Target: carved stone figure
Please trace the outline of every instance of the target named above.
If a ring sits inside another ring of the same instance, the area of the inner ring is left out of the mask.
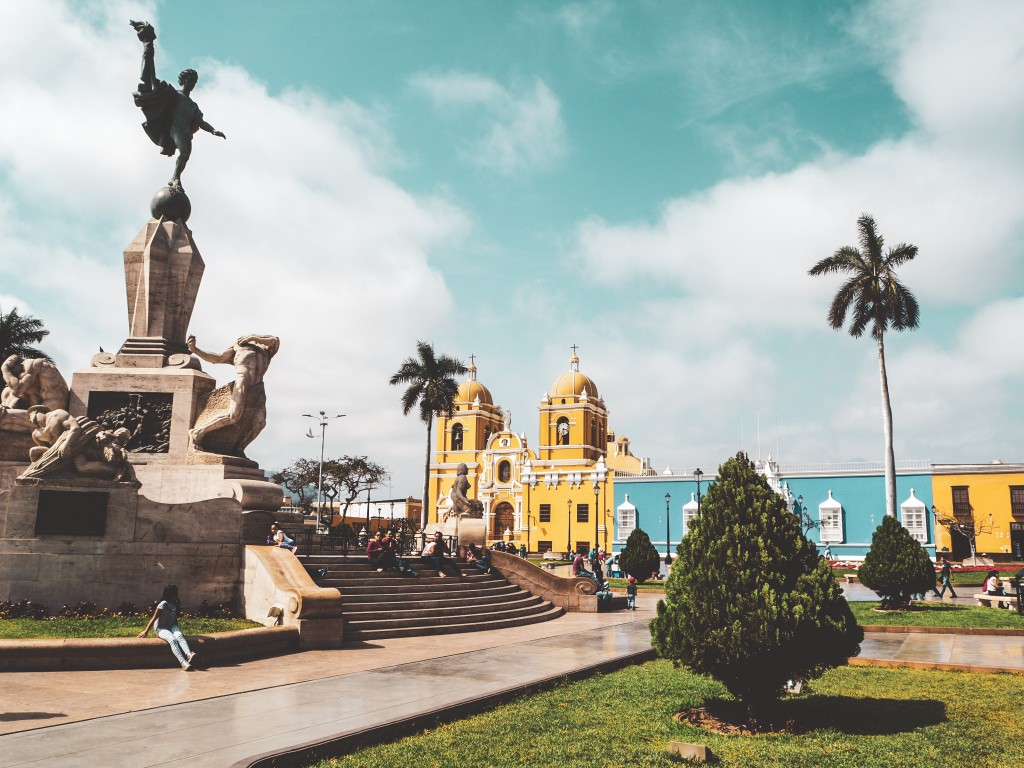
[[[0,371],[6,385],[0,394],[0,404],[9,409],[18,409],[27,410],[30,406],[42,405],[49,409],[58,409],[67,407],[69,392],[67,383],[56,367],[49,360],[32,358],[26,360],[18,355],[11,355],[0,366]]]
[[[80,418],[72,417],[64,410],[47,411],[39,407],[31,409],[30,418],[36,429],[32,434],[38,445],[29,452],[32,463],[20,477],[21,479],[57,476],[76,476],[91,477],[118,482],[127,482],[135,479],[125,446],[130,435],[126,429],[104,430],[95,422],[84,417]]]
[[[450,496],[452,503],[452,507],[445,516],[445,521],[449,518],[483,518],[483,504],[479,500],[467,498],[467,493],[470,487],[470,483],[468,479],[468,466],[464,463],[460,463],[457,468],[457,473]]]
[[[178,81],[182,88],[180,92],[168,83],[157,78],[155,72],[154,53],[155,29],[146,21],[131,21],[130,25],[136,30],[139,39],[144,44],[140,81],[134,96],[135,104],[141,109],[146,118],[143,128],[152,141],[161,148],[161,153],[170,156],[178,153],[172,177],[168,184],[171,190],[181,190],[180,178],[190,157],[192,146],[192,138],[199,128],[221,138],[226,138],[224,133],[215,129],[205,121],[197,104],[189,97],[198,80],[196,71],[188,68],[180,73]]]
[[[35,406],[45,409],[66,409],[68,402],[68,387],[63,377],[52,363],[47,360],[31,358],[26,360],[17,355],[10,355],[0,366],[0,371],[5,385],[0,392],[0,458],[8,460],[14,459],[15,455],[7,455],[12,451],[19,456],[24,456],[32,426],[28,411]]]
[[[244,449],[262,430],[266,423],[265,394],[262,381],[272,359],[279,349],[280,341],[277,336],[250,334],[239,338],[233,345],[220,354],[207,352],[196,347],[196,338],[190,335],[186,341],[192,353],[211,364],[232,364],[235,368],[235,381],[227,387],[212,392],[205,408],[197,418],[195,427],[189,432],[194,449],[244,457]],[[221,439],[216,432],[230,432]],[[226,400],[223,408],[219,404]]]

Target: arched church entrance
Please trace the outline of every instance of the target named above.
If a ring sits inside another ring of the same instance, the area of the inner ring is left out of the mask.
[[[515,516],[513,506],[507,502],[501,502],[495,508],[492,514],[492,538],[497,539],[503,539],[506,528],[514,530]]]

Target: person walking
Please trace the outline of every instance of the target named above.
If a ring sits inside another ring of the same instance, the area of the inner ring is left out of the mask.
[[[943,597],[947,588],[949,589],[951,598],[958,598],[953,588],[951,578],[951,565],[946,557],[941,557],[942,564],[939,577],[941,588],[939,592],[939,598]]]
[[[636,610],[637,583],[635,578],[629,575],[626,589],[627,601],[627,610]]]
[[[180,601],[176,585],[169,585],[164,588],[161,599],[145,629],[139,633],[138,638],[145,638],[154,624],[157,636],[166,641],[170,646],[171,650],[184,671],[189,671],[196,653],[191,651],[177,623],[177,618],[180,612]]]

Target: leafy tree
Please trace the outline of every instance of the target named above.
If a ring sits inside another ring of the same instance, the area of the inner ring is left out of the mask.
[[[912,594],[921,593],[935,589],[935,571],[927,552],[895,518],[886,516],[873,534],[870,549],[858,571],[858,578],[862,584],[880,595],[882,609],[902,610],[910,606]]]
[[[341,497],[342,509],[342,523],[346,523],[348,510],[351,504],[361,493],[379,486],[388,476],[387,469],[371,461],[365,456],[345,456],[339,459],[324,462],[324,486],[337,490]],[[366,514],[369,518],[369,509]]]
[[[323,489],[326,498],[340,493],[343,506],[342,516],[344,522],[351,503],[364,491],[378,487],[387,476],[387,470],[364,456],[345,456],[335,459],[328,459],[323,461]],[[320,467],[319,459],[298,459],[289,466],[271,476],[271,481],[282,485],[298,497],[300,506],[308,511],[317,496]]]
[[[17,354],[24,358],[41,358],[52,362],[50,356],[31,345],[41,342],[50,332],[44,328],[42,321],[36,318],[20,314],[16,308],[12,309],[5,315],[0,307],[0,362],[6,360],[10,355]]]
[[[421,528],[427,525],[429,489],[429,474],[432,448],[431,441],[433,419],[437,416],[451,411],[458,392],[458,383],[455,378],[466,373],[468,369],[461,361],[445,355],[437,356],[432,345],[422,341],[417,341],[417,358],[409,357],[401,365],[399,369],[390,379],[389,383],[394,386],[407,385],[402,397],[403,414],[408,415],[413,408],[418,406],[419,416],[427,428],[426,453],[424,470],[423,501],[421,516]]]
[[[666,600],[660,601],[650,630],[658,654],[721,681],[745,706],[754,722],[764,715],[783,692],[786,681],[816,677],[829,668],[845,664],[849,656],[857,654],[863,635],[826,560],[818,555],[815,545],[803,534],[799,517],[789,512],[783,499],[774,492],[742,451],[722,465],[702,504],[702,512],[678,547],[678,557],[666,584]]]
[[[271,475],[271,481],[283,486],[297,497],[299,507],[308,512],[316,498],[319,467],[319,459],[297,459],[287,467]]]
[[[849,312],[853,318],[848,332],[859,339],[868,328],[877,345],[883,408],[883,424],[885,443],[886,509],[889,516],[895,517],[897,506],[892,416],[885,362],[884,335],[888,329],[899,331],[917,328],[919,323],[919,307],[916,298],[899,280],[894,270],[918,255],[918,246],[900,243],[883,254],[884,238],[877,232],[874,218],[863,213],[857,221],[861,249],[851,246],[841,247],[830,257],[821,260],[808,271],[813,276],[845,272],[849,276],[834,297],[827,316],[832,329],[841,330]]]
[[[640,528],[635,528],[630,534],[624,547],[619,556],[619,565],[623,572],[634,577],[639,582],[643,583],[659,570],[660,564],[660,556],[656,548],[652,543],[647,533]]]

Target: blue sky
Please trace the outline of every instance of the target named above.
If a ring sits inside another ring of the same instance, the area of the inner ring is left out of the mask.
[[[612,427],[661,470],[713,466],[740,448],[795,463],[882,459],[877,363],[873,343],[829,330],[823,318],[839,280],[808,278],[807,268],[842,245],[856,243],[856,217],[869,211],[890,243],[913,242],[921,252],[901,273],[922,304],[922,328],[887,340],[897,458],[951,462],[1020,461],[1024,226],[1024,55],[1024,5],[1012,2],[590,2],[239,2],[111,3],[10,0],[0,32],[0,307],[18,306],[42,318],[52,332],[46,346],[69,378],[101,346],[115,350],[128,334],[120,253],[148,218],[148,199],[170,174],[171,163],[145,138],[132,99],[141,48],[126,20],[146,17],[157,27],[157,74],[171,81],[183,66],[200,70],[196,100],[227,141],[200,134],[184,180],[195,208],[190,224],[207,266],[192,325],[202,347],[220,349],[245,332],[281,335],[283,347],[267,378],[271,424],[249,452],[268,468],[316,451],[300,414],[321,409],[350,414],[328,433],[327,454],[365,453],[392,469],[394,494],[418,494],[423,425],[403,415],[387,379],[420,338],[461,359],[476,354],[480,379],[513,415],[513,428],[536,441],[536,405],[567,364],[572,343],[612,412]]]

